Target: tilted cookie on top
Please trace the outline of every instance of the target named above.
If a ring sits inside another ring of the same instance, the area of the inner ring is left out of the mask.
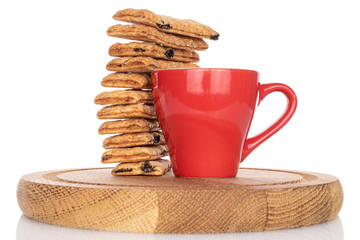
[[[116,20],[133,23],[139,23],[151,26],[156,28],[162,31],[181,35],[194,37],[201,38],[205,38],[214,40],[218,40],[220,34],[208,26],[197,22],[193,20],[185,19],[176,19],[172,17],[161,15],[156,14],[151,11],[143,9],[125,9],[117,12],[113,17]]]

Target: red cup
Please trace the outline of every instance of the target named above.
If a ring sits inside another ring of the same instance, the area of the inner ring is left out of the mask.
[[[192,68],[193,69],[172,69],[160,70],[152,72],[152,87],[156,113],[167,143],[174,173],[176,176],[185,177],[218,178],[233,177],[237,175],[239,165],[254,149],[284,126],[294,114],[297,103],[296,96],[292,89],[281,83],[263,84],[258,83],[258,73],[253,70]],[[260,103],[267,94],[278,91],[284,93],[288,100],[288,105],[282,116],[265,131],[252,138],[247,138],[256,105]]]

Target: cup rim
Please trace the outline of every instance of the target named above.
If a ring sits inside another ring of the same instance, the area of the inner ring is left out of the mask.
[[[151,72],[154,73],[160,72],[179,71],[214,71],[238,71],[253,72],[257,74],[258,74],[258,72],[254,70],[249,69],[231,68],[174,68],[170,69],[165,69],[155,70]]]

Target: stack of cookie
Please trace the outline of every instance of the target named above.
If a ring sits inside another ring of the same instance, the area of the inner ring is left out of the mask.
[[[162,175],[171,169],[170,161],[160,158],[168,155],[165,139],[157,120],[153,104],[151,88],[151,72],[155,70],[174,68],[191,68],[200,67],[193,63],[199,61],[199,55],[193,50],[205,50],[209,47],[202,38],[217,40],[220,35],[209,27],[191,20],[178,20],[170,17],[159,15],[147,10],[126,9],[117,12],[113,19],[136,24],[128,25],[116,25],[109,28],[107,32],[109,36],[133,40],[144,41],[142,42],[118,43],[112,45],[109,50],[109,55],[115,58],[106,65],[107,70],[116,72],[105,77],[102,82],[102,86],[122,89],[99,94],[95,99],[95,104],[108,105],[99,110],[97,115],[99,119],[115,119],[115,121],[106,121],[99,127],[99,134],[117,134],[104,139],[103,146],[107,150],[102,157],[102,163],[119,163],[112,171],[112,175]]]

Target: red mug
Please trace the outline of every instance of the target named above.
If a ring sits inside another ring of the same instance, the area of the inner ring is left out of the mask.
[[[234,69],[190,68],[192,69],[171,69],[152,71],[152,89],[156,113],[167,143],[174,174],[181,177],[220,178],[233,177],[237,175],[239,164],[258,146],[279,130],[288,122],[295,112],[297,101],[294,91],[286,85],[278,83],[266,84],[260,84],[258,80],[258,72],[250,70]],[[256,105],[260,103],[267,94],[278,91],[284,93],[288,100],[287,109],[279,119],[263,132],[252,138],[247,138]]]

